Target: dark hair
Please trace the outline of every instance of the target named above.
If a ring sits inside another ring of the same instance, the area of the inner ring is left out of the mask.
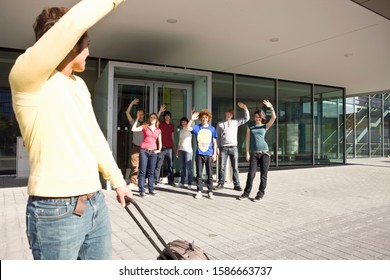
[[[171,116],[171,112],[169,111],[164,111],[163,115],[164,119],[166,115],[167,115]]]
[[[254,113],[255,116],[257,114],[262,118],[261,121],[263,124],[266,120],[266,118],[261,116],[263,115],[261,114],[264,114],[265,117],[265,113],[264,111],[260,109],[256,109]]]
[[[137,112],[143,112],[145,116],[145,110],[143,108],[139,108],[138,107]]]
[[[63,16],[70,9],[63,7],[50,7],[52,8],[47,8],[42,11],[37,17],[35,22],[33,25],[36,41],[37,41]]]
[[[188,124],[189,121],[187,117],[182,117],[180,120],[180,127],[182,122],[182,121],[186,121]]]
[[[52,27],[53,27],[58,20],[69,11],[69,9],[64,7],[50,7],[52,8],[47,8],[43,10],[42,10],[41,14],[38,15],[34,24],[33,23],[33,27],[35,34],[36,41],[37,41]],[[85,32],[81,37],[77,43],[76,46],[78,51],[82,50],[81,46],[83,42],[84,38],[88,36],[87,32]]]

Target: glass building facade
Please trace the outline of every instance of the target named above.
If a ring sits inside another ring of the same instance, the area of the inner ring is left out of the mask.
[[[235,107],[236,102],[240,101],[246,104],[251,114],[252,121],[255,109],[263,109],[266,113],[268,119],[271,114],[262,104],[262,100],[267,99],[275,106],[277,114],[277,119],[274,125],[268,130],[266,138],[272,157],[272,166],[296,166],[345,163],[345,152],[344,89],[340,88],[288,81],[231,74],[214,73],[212,93],[213,105],[213,125],[224,118],[225,111],[230,108],[234,108],[236,113],[236,118],[244,115],[241,109]],[[239,128],[238,137],[240,156],[240,165],[245,165],[245,126]]]
[[[390,144],[390,132],[389,128],[390,124],[390,93],[375,93],[371,95],[367,95],[351,97],[346,98],[346,154],[347,158],[376,157],[390,156],[389,146]]]
[[[236,105],[239,101],[246,104],[250,112],[252,121],[255,109],[264,109],[268,120],[272,114],[263,107],[262,100],[267,99],[273,104],[277,114],[277,119],[274,125],[268,130],[266,138],[272,157],[271,165],[275,167],[294,166],[303,166],[345,163],[347,158],[362,157],[381,157],[389,155],[390,131],[390,93],[375,93],[364,95],[346,97],[343,88],[267,78],[248,76],[228,73],[212,72],[212,95],[211,100],[213,117],[212,122],[214,126],[224,118],[226,110],[232,108],[235,112],[235,118],[243,117],[243,111]],[[20,52],[6,49],[0,49],[0,174],[15,174],[16,166],[16,138],[20,133],[12,108],[12,103],[8,77],[10,69]],[[80,75],[86,82],[92,93],[99,76],[99,69],[108,61],[88,58],[86,71]],[[238,133],[239,153],[239,163],[240,167],[247,166],[245,159],[245,141],[246,125],[239,127]]]

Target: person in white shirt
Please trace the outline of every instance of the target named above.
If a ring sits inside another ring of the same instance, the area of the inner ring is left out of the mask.
[[[240,184],[239,176],[238,161],[239,154],[237,145],[237,141],[238,127],[248,122],[250,118],[249,111],[246,105],[241,102],[236,103],[240,108],[244,110],[244,118],[233,119],[234,113],[233,109],[227,110],[225,114],[225,120],[218,123],[216,128],[218,137],[217,140],[218,147],[217,149],[217,153],[220,157],[220,164],[218,185],[217,185],[216,189],[221,189],[224,187],[225,179],[225,173],[227,162],[228,156],[233,170],[233,178],[234,190],[238,191],[242,191]]]
[[[192,189],[193,173],[193,163],[192,158],[193,160],[192,137],[192,133],[185,129],[189,121],[187,117],[181,117],[180,124],[182,128],[179,133],[179,138],[178,147],[176,155],[179,159],[180,165],[180,175],[181,175],[179,184],[176,186],[180,187],[184,187],[185,183],[186,175],[187,177],[188,189]]]

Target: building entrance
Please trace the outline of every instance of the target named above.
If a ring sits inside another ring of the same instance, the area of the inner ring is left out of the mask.
[[[150,113],[159,111],[160,105],[164,103],[172,115],[172,121],[176,129],[182,116],[189,117],[192,107],[198,108],[211,108],[211,72],[190,70],[158,66],[153,66],[109,61],[101,72],[99,69],[100,77],[96,83],[92,101],[97,120],[111,148],[115,158],[124,175],[129,165],[129,156],[132,140],[131,126],[126,116],[126,109],[134,98],[140,99],[140,103],[131,110],[132,118],[136,117],[136,111],[139,106],[145,110],[147,120]],[[175,142],[179,141],[177,128],[175,134]],[[106,188],[111,189],[110,183],[106,181]],[[176,169],[179,165],[175,161]]]
[[[125,113],[130,104],[135,98],[139,99],[139,104],[132,107],[130,113],[135,121],[137,109],[142,108],[145,112],[145,121],[147,121],[150,113],[158,113],[159,109],[162,104],[166,104],[166,110],[170,111],[172,116],[171,121],[177,129],[175,131],[175,139],[176,145],[179,137],[178,132],[180,119],[184,116],[189,117],[192,98],[192,84],[185,84],[161,82],[123,79],[118,79],[115,81],[114,94],[114,100],[118,100],[114,106],[114,115],[118,116],[114,120],[114,126],[117,130],[113,130],[113,142],[117,144],[113,151],[116,156],[117,162],[123,173],[130,167],[130,153],[132,145],[132,138],[131,125],[128,120]],[[160,120],[163,119],[161,114]],[[173,166],[178,166],[178,163]]]

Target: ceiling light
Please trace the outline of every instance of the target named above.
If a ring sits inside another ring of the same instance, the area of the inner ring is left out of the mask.
[[[167,19],[166,22],[169,23],[173,24],[178,22],[178,20],[173,18],[169,19]]]

